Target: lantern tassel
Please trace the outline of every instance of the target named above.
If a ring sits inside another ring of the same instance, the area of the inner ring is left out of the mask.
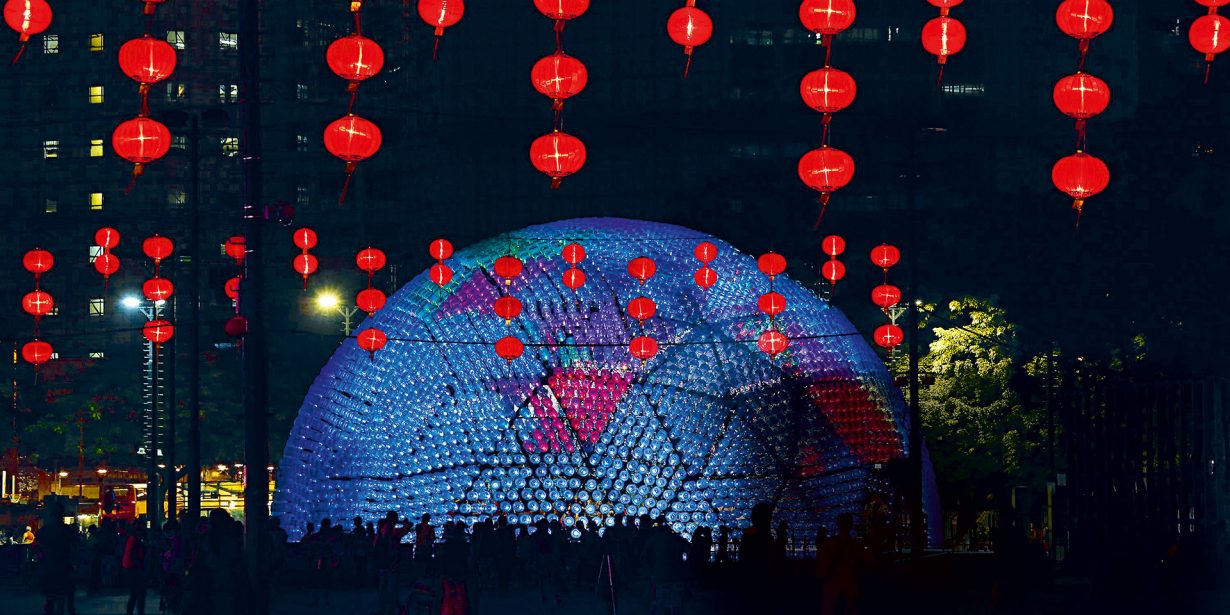
[[[827,144],[832,115],[831,113],[824,113],[822,116],[822,146],[826,146]]]
[[[825,59],[824,66],[826,67],[830,66],[831,55],[832,51],[832,35],[828,34],[821,34],[821,45],[825,47]]]
[[[821,193],[819,200],[822,207],[818,216],[813,226],[813,230],[817,230],[821,222],[827,207],[830,195],[830,193]]]
[[[1086,135],[1086,119],[1077,119],[1075,123],[1075,128],[1077,133],[1076,150],[1083,150],[1085,145]]]
[[[144,165],[141,163],[136,163],[134,166],[129,183],[122,194],[127,196],[135,186],[138,177],[142,175],[144,171]]]
[[[561,19],[557,19],[553,27],[556,44],[556,52],[558,53],[562,51],[562,34],[566,22]]]
[[[338,204],[340,207],[344,204],[351,178],[356,169],[357,165],[353,162],[346,162],[346,177],[339,197]]]
[[[551,189],[558,189],[562,181],[562,177],[553,177],[551,184]]]
[[[935,88],[939,89],[942,87],[944,70],[945,66],[945,62],[943,62],[944,56],[940,56],[939,68],[937,76]]]
[[[1205,69],[1204,74],[1203,84],[1207,86],[1209,78],[1213,56],[1210,54],[1206,56],[1206,65]]]
[[[1088,52],[1090,47],[1090,39],[1082,39],[1079,44],[1079,53],[1078,72],[1083,70]]]
[[[151,2],[146,2],[144,7],[143,14],[147,16],[153,15],[156,9],[156,5]]]
[[[150,112],[148,102],[149,84],[142,83],[139,88],[139,93],[141,97],[141,105],[139,115],[141,117],[148,117]]]
[[[11,62],[11,64],[16,64],[22,56],[26,47],[26,42],[22,41],[20,45],[18,50]]]
[[[350,100],[348,106],[348,115],[353,113],[353,109],[357,101],[357,82],[352,82],[354,89],[349,90],[351,95]]]
[[[685,67],[683,73],[683,79],[687,78],[689,72],[692,59],[692,55],[693,47],[687,46],[685,49],[685,54],[687,58],[685,63]]]
[[[1079,227],[1081,219],[1081,215],[1083,210],[1084,199],[1074,199],[1073,207],[1076,211],[1076,220],[1074,229],[1074,233],[1079,231]]]
[[[435,36],[435,40],[433,48],[433,53],[432,57],[433,61],[438,60],[438,52],[440,45],[441,39],[444,33],[444,28],[440,27],[437,27],[434,32]]]

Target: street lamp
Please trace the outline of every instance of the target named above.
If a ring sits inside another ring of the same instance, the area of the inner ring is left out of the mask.
[[[322,312],[329,313],[327,312],[335,311],[343,317],[343,332],[347,337],[351,334],[353,318],[359,311],[357,307],[349,304],[342,304],[338,296],[335,292],[328,290],[324,290],[317,294],[314,300],[316,307]]]
[[[146,338],[144,345],[145,355],[143,369],[144,404],[148,407],[147,421],[148,441],[146,448],[148,459],[147,512],[151,527],[159,527],[161,522],[161,500],[159,496],[158,483],[159,476],[158,459],[160,452],[158,433],[159,429],[159,414],[161,403],[161,390],[165,385],[162,381],[160,360],[161,348]],[[148,301],[134,295],[127,295],[120,299],[121,306],[129,310],[138,312],[148,321],[160,319],[166,300]]]

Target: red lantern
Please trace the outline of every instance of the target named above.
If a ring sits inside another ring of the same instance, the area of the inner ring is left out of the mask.
[[[1078,220],[1085,200],[1101,192],[1108,186],[1110,177],[1109,171],[1105,163],[1096,157],[1078,151],[1073,155],[1067,156],[1059,160],[1052,168],[1052,180],[1056,188],[1074,198],[1073,208],[1077,210]]]
[[[646,336],[640,336],[631,340],[629,347],[630,352],[632,356],[644,362],[654,357],[658,351],[658,343],[654,338]]]
[[[633,259],[628,263],[627,270],[630,276],[638,280],[643,285],[656,274],[656,264],[652,259],[642,256]]]
[[[554,101],[553,108],[559,111],[563,106],[563,101],[581,92],[588,83],[588,73],[584,64],[579,60],[560,51],[542,58],[535,63],[531,71],[531,82],[536,90]]]
[[[1189,30],[1189,41],[1194,49],[1205,55],[1206,65],[1205,80],[1207,84],[1208,70],[1207,63],[1211,63],[1216,55],[1225,51],[1230,45],[1230,19],[1213,13],[1216,8],[1211,6],[1209,14],[1197,18],[1192,24]]]
[[[356,259],[356,263],[359,269],[371,274],[383,268],[387,262],[387,258],[384,252],[379,249],[369,247],[358,252]]]
[[[580,16],[586,12],[589,7],[590,0],[534,0],[535,7],[544,15],[554,20],[570,20]]]
[[[233,236],[228,238],[224,246],[224,249],[227,256],[235,260],[237,265],[242,265],[246,254],[245,239],[243,236]]]
[[[703,266],[694,273],[694,280],[697,285],[703,289],[710,289],[717,281],[718,277],[715,270],[707,266]]]
[[[50,270],[54,264],[54,259],[52,255],[49,251],[38,248],[25,252],[23,259],[23,267],[29,272],[35,275],[36,280],[41,274]]]
[[[713,21],[706,12],[694,6],[695,0],[688,0],[688,5],[673,12],[668,19],[667,28],[668,34],[675,43],[684,47],[684,52],[687,58],[683,77],[687,77],[694,48],[708,42],[713,32]]]
[[[357,168],[357,163],[369,158],[379,151],[382,141],[382,133],[373,122],[353,114],[348,115],[332,122],[326,127],[323,138],[326,149],[333,155],[346,163],[345,171],[347,176],[338,202],[343,203],[351,177]]]
[[[155,344],[162,344],[172,339],[174,332],[174,328],[170,322],[166,320],[150,320],[143,327],[143,334],[146,339]]]
[[[48,28],[52,20],[52,10],[46,0],[7,0],[4,7],[4,17],[7,24],[10,28],[19,34],[20,49],[11,63],[16,63],[20,58],[30,36],[41,33]]]
[[[453,253],[453,245],[448,240],[440,238],[432,241],[429,247],[429,252],[432,258],[436,260],[442,261],[451,257]]]
[[[872,249],[870,254],[870,258],[873,264],[881,268],[886,270],[892,267],[898,263],[900,259],[900,250],[894,246],[887,244],[882,244]]]
[[[1113,22],[1113,10],[1110,4],[1104,0],[1065,0],[1059,6],[1056,13],[1056,21],[1059,28],[1067,35],[1082,41],[1087,41],[1101,34],[1109,29]],[[1081,46],[1087,49],[1087,43]]]
[[[245,336],[248,330],[246,317],[240,315],[236,315],[227,320],[224,326],[224,331],[228,336],[237,338]]]
[[[1110,101],[1111,93],[1109,86],[1102,80],[1097,77],[1081,72],[1061,78],[1055,85],[1053,91],[1053,101],[1057,108],[1066,115],[1078,120],[1088,119],[1102,113],[1107,107]]]
[[[168,299],[172,296],[174,289],[173,283],[168,279],[159,277],[155,277],[145,281],[142,288],[144,296],[151,301],[164,301]]]
[[[782,313],[786,307],[786,298],[778,292],[770,292],[761,295],[758,301],[758,307],[761,312],[772,317],[774,317]]]
[[[847,185],[853,178],[855,167],[853,159],[844,151],[824,145],[820,148],[807,152],[798,162],[798,175],[805,185],[820,193],[821,212],[813,228],[819,225],[831,193]]]
[[[383,307],[386,303],[386,298],[385,293],[377,289],[369,288],[358,292],[356,296],[356,306],[365,312],[370,316]]]
[[[294,232],[292,238],[294,245],[302,250],[309,250],[315,247],[318,242],[318,237],[315,231],[309,228],[304,227],[299,229]]]
[[[121,123],[113,132],[112,143],[114,151],[122,158],[134,164],[133,181],[143,173],[145,165],[164,156],[169,150],[172,138],[169,129],[161,123],[146,117],[138,117]]]
[[[115,255],[105,251],[104,253],[96,257],[94,261],[94,267],[99,274],[103,275],[105,280],[118,271],[120,264],[120,260]]]
[[[1199,4],[1211,8],[1215,8],[1223,6],[1230,4],[1230,0],[1195,0]]]
[[[570,243],[563,248],[561,255],[564,260],[571,265],[575,266],[585,260],[587,254],[583,246],[578,243]]]
[[[876,328],[873,335],[874,340],[876,344],[884,348],[890,349],[902,343],[904,338],[904,334],[901,328],[893,324],[883,324]]]
[[[835,284],[845,276],[846,269],[842,262],[835,260],[831,260],[824,263],[821,268],[822,277],[830,282],[830,284]]]
[[[318,267],[318,259],[313,255],[307,253],[303,253],[294,257],[292,264],[294,270],[302,276],[304,288],[306,291],[308,277],[316,271]]]
[[[856,8],[853,0],[803,0],[799,10],[799,16],[802,23],[807,29],[815,33],[830,37],[847,29],[854,22],[856,15]]]
[[[24,295],[22,302],[22,307],[25,312],[33,316],[37,321],[40,317],[51,313],[54,307],[54,301],[52,296],[47,292],[40,290],[36,290]]]
[[[108,250],[113,249],[118,246],[121,237],[118,231],[109,227],[104,227],[97,230],[94,236],[95,243],[101,247]]]
[[[800,92],[802,99],[806,105],[819,112],[829,114],[840,111],[848,107],[854,101],[857,91],[857,84],[851,75],[841,70],[827,67],[813,71],[804,76],[800,84]]]
[[[898,304],[902,298],[901,290],[897,286],[889,284],[883,284],[875,287],[872,291],[871,297],[874,304],[886,310]]]
[[[240,283],[240,277],[232,277],[227,280],[224,287],[224,291],[227,297],[233,301],[239,299]]]
[[[782,333],[774,329],[768,329],[759,336],[758,342],[758,346],[761,351],[771,356],[775,356],[783,351],[787,348],[789,341],[787,337]]]
[[[571,267],[562,274],[562,281],[565,286],[571,290],[576,291],[585,284],[586,278],[584,271],[575,267]]]
[[[174,71],[177,65],[177,55],[175,49],[169,43],[146,34],[140,38],[129,40],[120,47],[118,59],[122,71],[126,76],[140,84],[140,91],[143,95],[147,93],[150,85],[166,80]],[[143,107],[143,115],[147,112]]]
[[[707,265],[716,259],[717,255],[717,248],[713,243],[705,241],[698,244],[694,249],[694,256],[701,262]]]
[[[532,142],[530,149],[530,160],[535,168],[552,179],[552,189],[558,188],[563,178],[578,172],[585,164],[587,153],[583,141],[573,136],[556,130],[550,134],[539,137]]]
[[[657,307],[655,302],[651,299],[643,296],[634,298],[628,304],[627,309],[628,315],[642,324],[647,320],[655,315]]]
[[[786,259],[781,255],[771,251],[760,256],[757,261],[758,269],[772,280],[785,271],[787,264]]]
[[[335,40],[327,49],[326,59],[330,69],[340,77],[348,81],[348,91],[353,92],[357,90],[359,83],[376,75],[382,69],[385,57],[382,48],[373,40],[358,34],[352,34]]]
[[[22,358],[27,362],[36,366],[40,366],[50,360],[54,352],[52,347],[49,343],[39,340],[35,340],[30,342],[25,343],[22,348]]]
[[[144,240],[142,247],[144,254],[158,264],[164,259],[170,257],[174,249],[174,244],[169,238],[158,235],[154,235]]]
[[[432,282],[442,287],[451,282],[453,275],[451,268],[442,263],[437,263],[430,268],[429,273],[429,277]]]
[[[507,336],[497,341],[495,345],[495,349],[498,356],[510,362],[522,356],[524,349],[524,345],[518,338],[511,336]]]
[[[374,360],[374,353],[384,347],[387,342],[387,337],[385,333],[379,329],[373,328],[369,328],[359,333],[356,338],[358,346],[369,353]]]
[[[506,325],[510,324],[512,319],[520,315],[523,309],[521,301],[515,297],[511,296],[504,296],[499,298],[494,302],[493,309],[497,316],[506,321]]]
[[[505,285],[511,284],[511,280],[521,275],[523,268],[523,264],[521,260],[512,256],[504,256],[496,259],[493,265],[493,271],[497,276],[505,279]]]
[[[954,55],[962,50],[965,44],[967,36],[965,28],[961,22],[956,19],[945,16],[941,16],[930,20],[924,25],[921,36],[922,45],[927,52],[937,57],[937,64],[945,64],[948,56]]]
[[[418,0],[418,12],[421,19],[433,28],[436,39],[433,51],[433,59],[437,58],[440,38],[444,33],[445,28],[450,27],[459,22],[464,13],[464,4],[462,0]]]
[[[844,252],[846,245],[844,240],[841,236],[833,235],[825,237],[822,241],[822,248],[825,254],[831,257],[836,257]]]

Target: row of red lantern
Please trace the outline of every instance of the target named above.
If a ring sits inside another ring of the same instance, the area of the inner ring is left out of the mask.
[[[645,333],[645,322],[656,314],[657,306],[656,302],[647,296],[641,295],[629,301],[627,308],[627,314],[639,323],[641,335],[633,337],[628,348],[633,357],[640,360],[644,363],[654,357],[658,351],[658,341]],[[627,273],[639,282],[642,292],[646,292],[645,285],[656,273],[657,269],[655,260],[645,256],[640,256],[630,260],[627,266]]]
[[[94,239],[100,253],[95,257],[93,265],[95,269],[104,279],[104,290],[109,286],[109,278],[119,270],[120,260],[111,251],[119,245],[121,235],[116,229],[109,227],[102,227],[95,232]]]
[[[585,259],[587,255],[584,247],[578,243],[569,243],[561,250],[561,256],[565,262],[569,264],[569,268],[562,274],[561,279],[564,286],[575,292],[585,284],[586,280],[586,276],[583,270],[579,266]]]
[[[293,234],[292,239],[295,246],[301,249],[301,253],[292,259],[292,268],[303,278],[303,287],[306,291],[309,276],[316,272],[319,265],[318,258],[308,252],[317,245],[317,233],[311,229],[305,227],[296,230]]]
[[[921,41],[924,48],[927,52],[937,57],[937,62],[940,66],[937,78],[937,86],[942,82],[944,66],[948,57],[960,52],[964,47],[967,35],[964,25],[958,20],[949,15],[951,8],[961,4],[964,0],[926,0],[932,5],[939,8],[939,16],[928,21],[924,26],[921,33]]]
[[[1206,64],[1203,81],[1207,84],[1210,68],[1215,56],[1230,48],[1230,20],[1218,14],[1218,7],[1230,4],[1230,0],[1196,0],[1197,3],[1207,8],[1207,14],[1195,19],[1189,29],[1189,41],[1193,48],[1204,55]]]
[[[172,139],[170,131],[164,124],[150,118],[149,95],[151,86],[166,80],[174,73],[178,60],[175,48],[167,41],[151,36],[147,31],[143,36],[126,41],[119,49],[118,63],[123,73],[138,84],[140,100],[139,112],[135,118],[121,122],[113,132],[112,145],[116,154],[134,165],[126,193],[131,190],[139,176],[143,174],[146,165],[163,157],[169,152]],[[144,2],[143,13],[148,16],[153,13],[154,6],[163,0]]]
[[[877,345],[890,350],[900,344],[904,338],[903,332],[900,327],[896,325],[895,319],[890,313],[890,309],[900,303],[903,295],[897,286],[888,283],[888,270],[897,264],[900,260],[900,252],[898,248],[889,244],[882,244],[872,249],[870,259],[873,264],[883,270],[884,276],[884,283],[874,288],[871,295],[873,303],[879,307],[889,319],[887,323],[880,325],[873,333],[873,339]]]
[[[786,297],[772,289],[776,277],[785,271],[787,264],[786,258],[777,253],[771,251],[760,256],[757,260],[757,267],[769,280],[769,292],[761,295],[758,300],[758,309],[769,317],[769,326],[760,336],[758,340],[758,346],[762,352],[774,357],[786,349],[788,345],[788,339],[776,326],[776,316],[782,313],[786,307]]]
[[[36,289],[23,297],[22,304],[23,310],[34,317],[34,333],[33,340],[25,343],[22,348],[22,356],[25,361],[32,364],[37,368],[51,359],[55,353],[51,344],[39,338],[38,325],[40,317],[51,313],[54,308],[54,300],[50,294],[40,288],[42,275],[49,271],[54,265],[55,260],[51,252],[40,248],[36,248],[25,253],[23,257],[23,267],[32,274]]]
[[[154,277],[147,279],[142,288],[144,297],[154,305],[151,319],[145,323],[142,330],[144,337],[152,344],[159,345],[170,341],[174,334],[174,325],[169,321],[158,317],[158,311],[162,301],[169,300],[173,292],[173,285],[168,279],[161,277],[161,262],[171,256],[174,250],[174,242],[168,238],[155,234],[142,243],[143,253],[154,262]]]
[[[530,80],[534,89],[551,100],[554,117],[552,132],[537,138],[531,143],[529,154],[531,163],[537,170],[550,178],[552,189],[558,188],[563,178],[578,172],[586,162],[587,152],[583,142],[575,136],[562,131],[562,114],[565,100],[577,95],[585,88],[588,82],[588,71],[583,62],[564,53],[562,45],[562,32],[566,23],[584,14],[589,6],[589,0],[535,0],[536,9],[545,16],[553,20],[556,45],[555,52],[538,60],[531,69]]]
[[[833,113],[846,108],[852,103],[857,91],[856,81],[847,73],[830,67],[833,37],[851,26],[857,13],[853,0],[803,0],[798,14],[804,27],[818,36],[825,49],[824,67],[804,76],[800,85],[800,93],[804,103],[822,114],[822,135],[820,147],[804,154],[798,164],[798,175],[805,185],[819,193],[820,212],[813,227],[818,227],[833,192],[849,184],[853,177],[855,167],[853,159],[846,152],[828,146],[829,127]]]
[[[695,283],[704,291],[710,288],[718,281],[718,276],[716,272],[710,265],[717,257],[717,247],[710,242],[705,241],[698,244],[694,249],[694,255],[701,265],[694,274],[693,278]]]
[[[372,286],[373,275],[387,264],[387,257],[382,250],[370,246],[357,252],[355,261],[358,268],[367,274],[367,287],[357,293],[355,300],[357,307],[367,313],[369,317],[374,315],[376,311],[383,308],[387,300],[384,292]],[[370,325],[356,336],[356,343],[363,349],[367,351],[374,361],[374,353],[383,348],[387,343],[387,335],[381,330]]]
[[[330,123],[325,129],[323,139],[327,151],[346,163],[345,170],[346,176],[339,197],[339,204],[343,203],[358,162],[368,159],[378,151],[382,142],[382,134],[376,124],[355,114],[354,109],[357,99],[359,85],[382,71],[385,59],[383,50],[377,42],[361,34],[361,1],[351,1],[350,10],[354,16],[355,32],[334,41],[326,50],[326,61],[331,71],[347,82],[347,91],[350,95],[347,114],[343,117]],[[420,2],[420,12],[424,8]]]
[[[829,260],[824,263],[821,268],[821,276],[833,286],[845,276],[846,269],[843,263],[836,258],[845,251],[846,244],[843,238],[837,235],[831,235],[824,238],[821,245],[824,253],[829,256]]]
[[[522,308],[521,301],[511,294],[510,289],[513,280],[520,276],[523,271],[523,262],[517,257],[510,255],[505,255],[496,259],[492,266],[492,272],[496,278],[503,280],[503,284],[496,283],[497,294],[504,292],[509,293],[498,296],[493,305],[493,310],[497,316],[505,320],[506,325],[510,325],[512,319],[520,315]],[[521,356],[524,350],[524,344],[514,336],[508,335],[497,341],[495,347],[497,355],[509,362]]]

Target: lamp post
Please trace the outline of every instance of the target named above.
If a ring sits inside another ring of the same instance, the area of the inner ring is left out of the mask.
[[[147,516],[151,529],[160,527],[161,509],[161,500],[158,487],[159,479],[158,457],[160,452],[158,435],[159,423],[158,418],[160,407],[160,360],[161,348],[146,338],[145,346],[144,373],[143,377],[145,404],[148,408],[147,422],[148,438],[146,448],[148,459]],[[147,321],[159,319],[166,303],[164,300],[150,301],[132,295],[121,298],[121,304],[125,309],[138,311]]]
[[[314,301],[315,305],[320,311],[325,312],[335,311],[343,317],[343,332],[348,338],[351,334],[354,317],[358,314],[359,310],[356,306],[341,303],[337,294],[330,291],[323,291],[316,295]]]

